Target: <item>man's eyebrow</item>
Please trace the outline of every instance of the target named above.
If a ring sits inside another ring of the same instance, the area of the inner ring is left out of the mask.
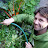
[[[42,20],[45,20],[41,18],[39,18]]]

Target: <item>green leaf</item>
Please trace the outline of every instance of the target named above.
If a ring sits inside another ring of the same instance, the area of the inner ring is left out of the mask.
[[[28,3],[27,2],[27,6],[33,7],[32,6],[32,4]]]
[[[7,10],[8,10],[7,4],[4,4],[4,3],[0,1],[0,8]]]
[[[36,4],[35,0],[31,0],[31,4],[36,5]]]
[[[29,35],[26,31],[25,34],[29,36]]]

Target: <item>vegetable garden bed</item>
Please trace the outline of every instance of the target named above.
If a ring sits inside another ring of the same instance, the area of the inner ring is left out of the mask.
[[[0,17],[0,22],[1,22],[6,19],[11,18],[11,17],[19,14],[24,14],[22,13],[32,15],[34,16],[35,7],[39,2],[39,0],[35,1],[37,0],[9,0],[11,1],[7,0],[6,4],[5,2],[4,4],[1,0],[0,3],[0,12],[1,10]],[[26,39],[24,35],[21,30],[17,27],[13,25],[5,26],[7,25],[0,25],[0,48],[25,48],[25,45]],[[34,26],[24,23],[23,21],[21,25],[21,23],[16,23],[15,21],[15,24],[18,24],[25,32],[25,33],[27,36],[29,42],[32,40],[30,36],[30,33],[34,31],[32,31],[33,29],[32,30],[33,27]],[[29,10],[29,8],[30,8],[30,9]],[[29,39],[29,37],[30,37],[30,38]]]

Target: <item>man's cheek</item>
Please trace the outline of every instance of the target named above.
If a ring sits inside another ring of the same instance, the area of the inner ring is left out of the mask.
[[[43,28],[42,24],[39,24],[40,28],[42,29]]]
[[[43,24],[43,28],[47,27],[47,24]]]
[[[43,23],[40,23],[40,27],[43,28],[47,27],[47,24],[45,23],[41,24]]]

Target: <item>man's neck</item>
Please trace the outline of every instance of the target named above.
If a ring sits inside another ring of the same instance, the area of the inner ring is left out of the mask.
[[[43,34],[47,32],[47,27],[43,29],[39,31],[38,31],[37,35],[39,35]]]

